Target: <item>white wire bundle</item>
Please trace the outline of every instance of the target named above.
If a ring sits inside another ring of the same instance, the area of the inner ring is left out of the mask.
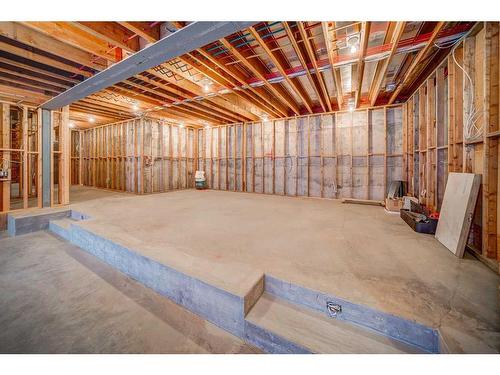
[[[465,106],[464,123],[463,121],[464,139],[467,142],[473,142],[482,138],[484,129],[482,121],[478,125],[478,121],[485,112],[485,111],[476,108],[474,101],[475,100],[474,93],[474,85],[470,76],[466,71],[463,66],[459,64],[455,56],[455,52],[460,42],[468,33],[464,33],[464,34],[452,40],[445,41],[438,44],[434,43],[437,48],[442,49],[453,47],[451,54],[454,62],[462,71],[467,79],[464,85],[464,89],[467,90],[467,102]]]

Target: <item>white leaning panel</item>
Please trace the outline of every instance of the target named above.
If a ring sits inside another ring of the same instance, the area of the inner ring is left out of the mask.
[[[463,257],[468,234],[470,229],[473,214],[480,186],[481,175],[466,173],[449,173],[439,219],[435,235],[436,238],[454,254],[458,257]]]

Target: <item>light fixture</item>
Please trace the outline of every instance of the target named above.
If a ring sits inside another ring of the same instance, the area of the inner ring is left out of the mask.
[[[94,116],[89,116],[89,118],[88,119],[90,123],[95,123],[96,120]]]
[[[139,105],[138,107],[137,103],[134,103],[132,107],[133,111],[136,112],[139,110]]]
[[[76,125],[72,122],[70,122],[69,125],[70,128],[74,128],[75,126]]]
[[[358,51],[360,38],[359,34],[355,34],[348,36],[346,41],[347,47],[349,47],[351,53],[355,53]]]
[[[268,121],[269,119],[269,118],[267,114],[263,114],[259,117],[261,117],[262,121]]]
[[[209,92],[210,88],[208,84],[205,84],[203,87],[204,92],[207,93]]]
[[[355,108],[355,102],[354,98],[350,98],[348,101],[348,108],[349,112],[353,112]]]
[[[184,128],[184,122],[180,122],[178,126],[181,128]]]

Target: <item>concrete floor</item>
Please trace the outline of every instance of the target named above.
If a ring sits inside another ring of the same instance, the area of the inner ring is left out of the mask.
[[[12,238],[0,236],[0,353],[258,353],[258,350],[127,277],[83,251],[45,231]]]
[[[481,353],[500,352],[500,335],[499,276],[471,256],[459,260],[432,236],[415,233],[397,215],[389,214],[379,207],[345,204],[338,201],[274,196],[216,191],[199,191],[190,190],[143,196],[119,194],[73,204],[74,208],[90,215],[93,219],[79,224],[99,234],[132,247],[147,256],[191,273],[195,276],[229,290],[238,291],[253,274],[263,272],[269,275],[425,324],[439,329],[451,352]]]

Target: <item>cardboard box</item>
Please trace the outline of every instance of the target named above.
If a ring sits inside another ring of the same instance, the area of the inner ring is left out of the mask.
[[[396,198],[392,199],[390,198],[386,198],[385,202],[385,206],[386,210],[393,212],[399,212],[403,207],[403,203],[404,203],[402,198]]]

